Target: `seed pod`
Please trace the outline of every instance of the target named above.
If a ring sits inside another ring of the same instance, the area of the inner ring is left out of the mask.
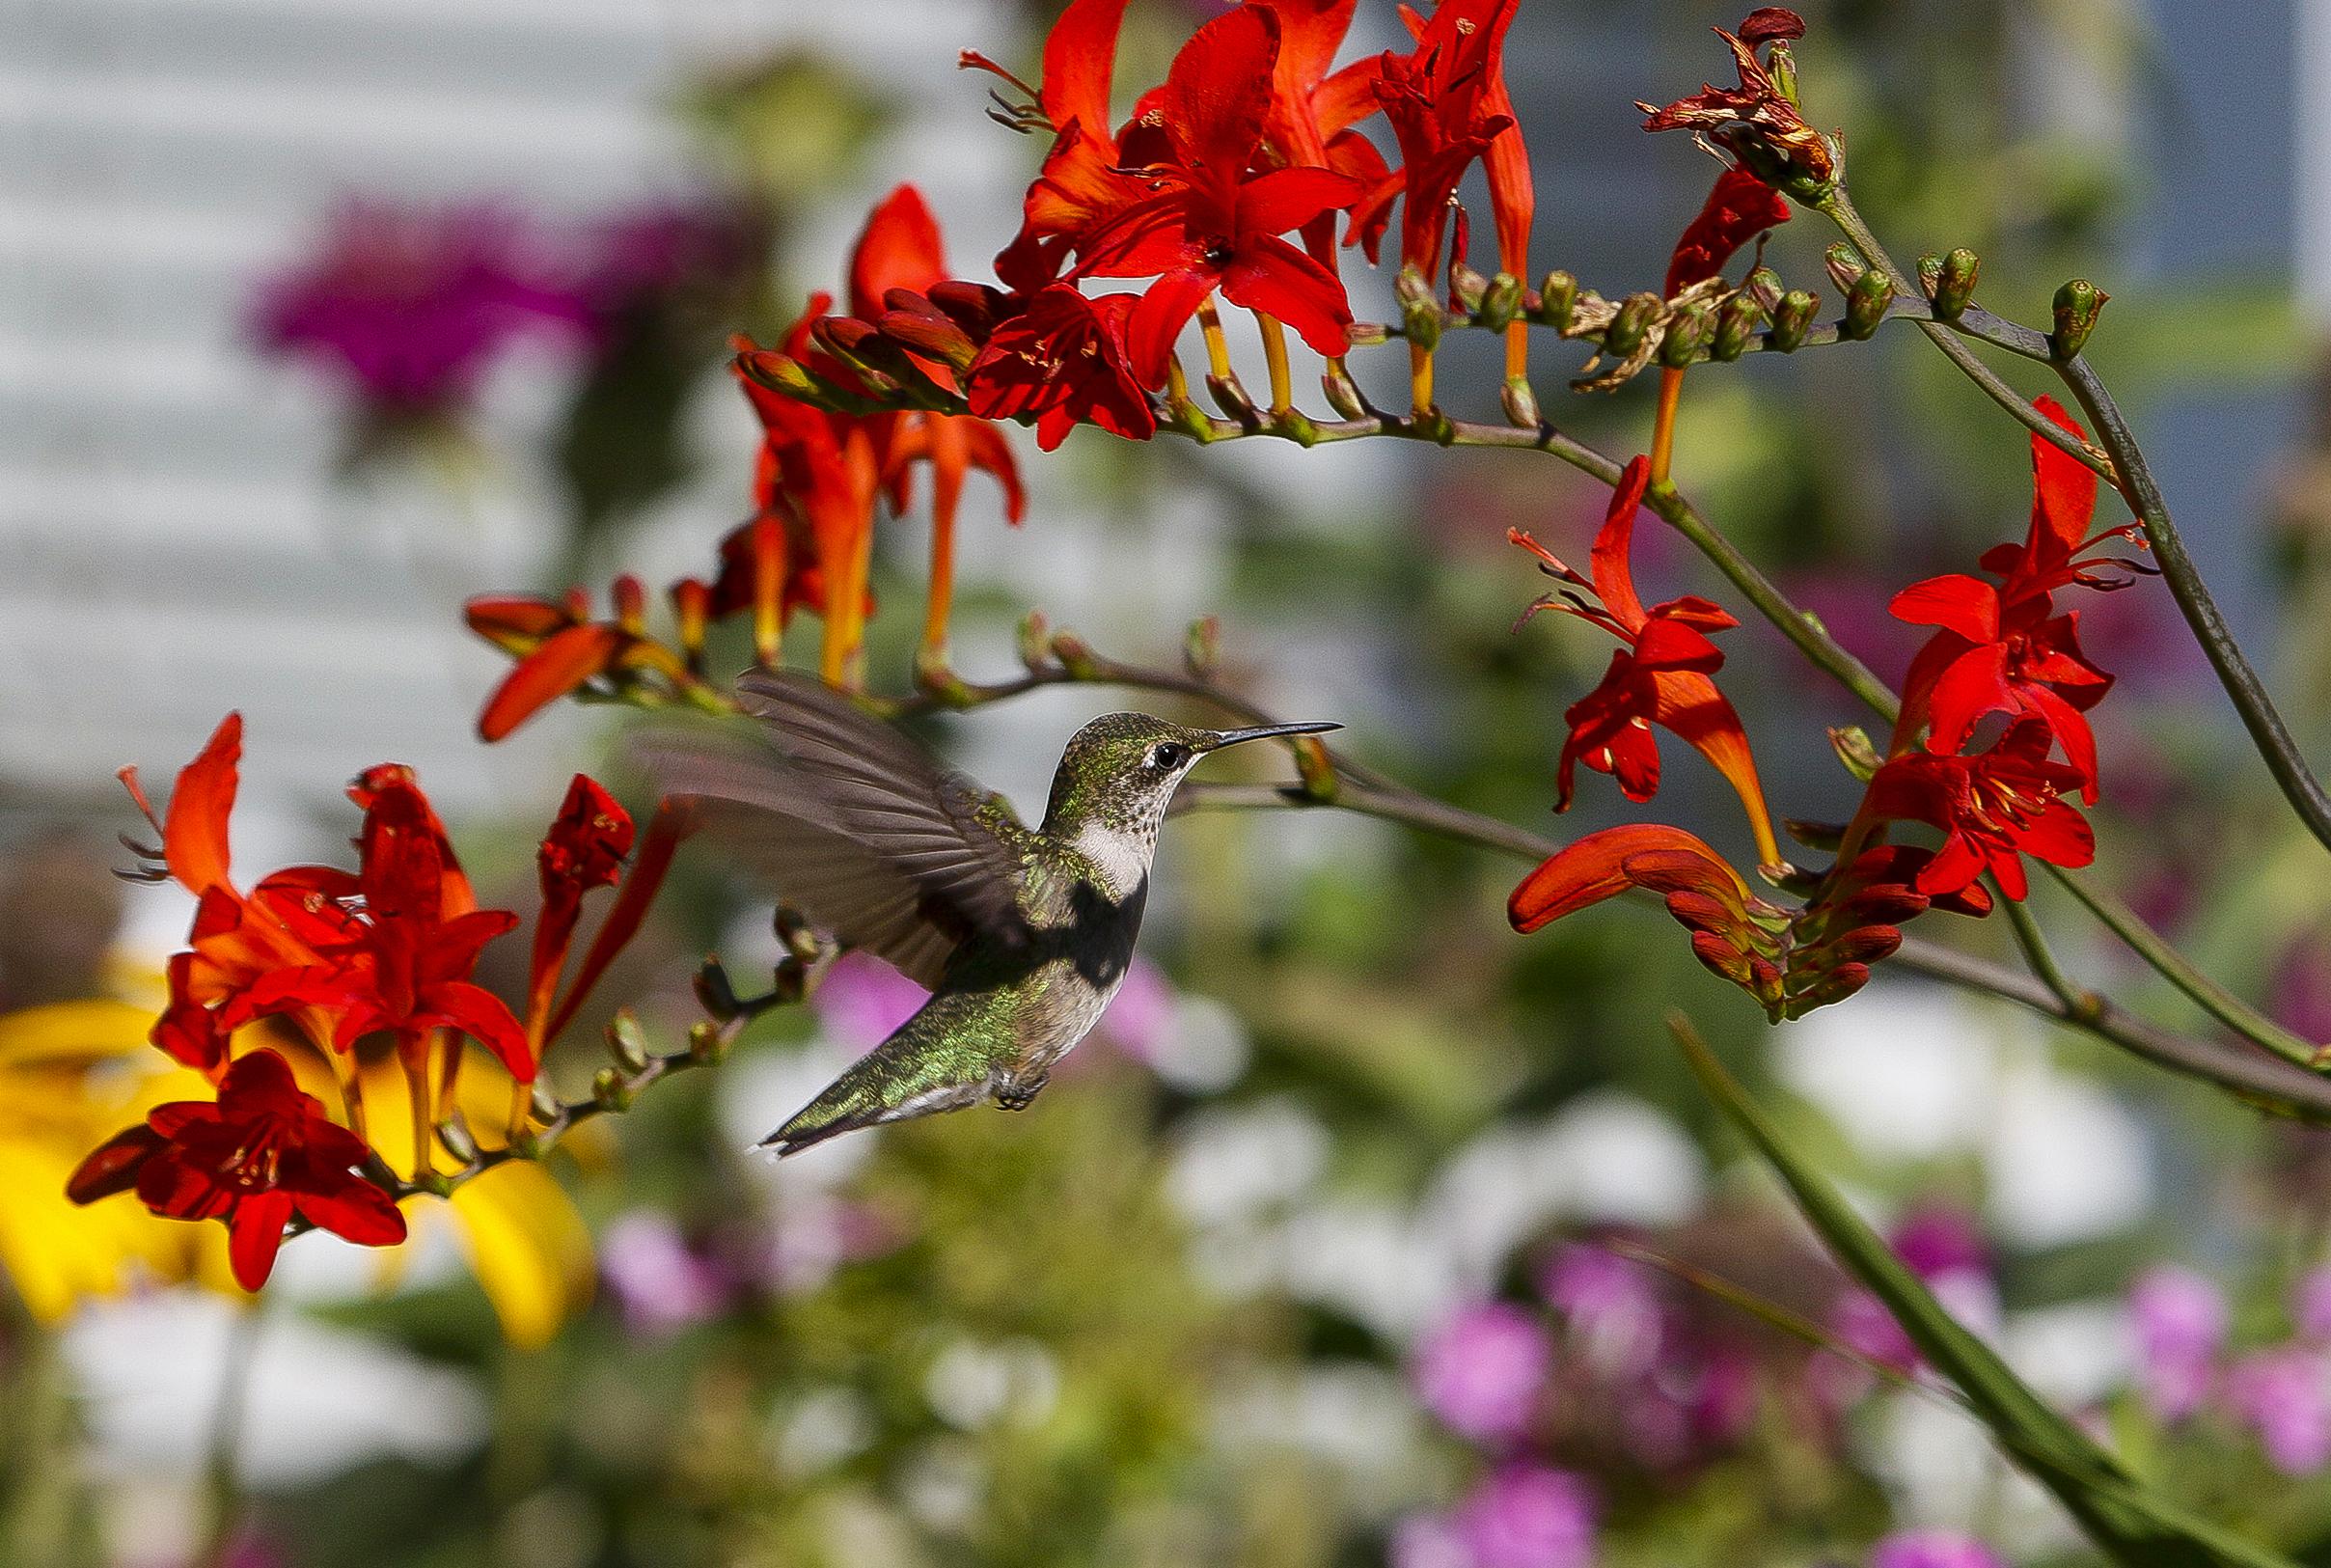
[[[1824,252],[1824,264],[1831,278],[1841,289],[1850,289],[1853,284],[1868,268],[1858,252],[1850,243],[1839,241],[1828,246]]]
[[[1843,333],[1846,337],[1858,341],[1870,338],[1882,321],[1893,298],[1893,286],[1883,274],[1871,268],[1855,280],[1848,293]]]
[[[1951,251],[1943,258],[1939,275],[1932,295],[1935,316],[1943,319],[1954,319],[1966,310],[1979,276],[1981,262],[1975,253],[1963,246]]]
[[[2075,279],[2063,285],[2054,297],[2055,331],[2051,334],[2051,348],[2058,359],[2070,359],[2081,351],[2109,295],[2088,281]]]
[[[1717,312],[1715,327],[1709,350],[1711,359],[1727,363],[1737,361],[1745,350],[1750,340],[1767,316],[1764,307],[1750,294],[1741,292],[1726,300]]]
[[[1560,332],[1569,329],[1578,291],[1577,280],[1570,273],[1561,269],[1548,272],[1542,283],[1533,316],[1539,322]]]
[[[1452,264],[1449,274],[1452,293],[1457,305],[1467,316],[1477,316],[1483,308],[1490,280],[1471,266],[1460,261]]]
[[[1636,292],[1623,301],[1604,334],[1603,344],[1605,351],[1621,359],[1631,357],[1642,344],[1653,322],[1663,309],[1664,301],[1656,293]]]
[[[1482,295],[1478,313],[1479,323],[1487,329],[1501,333],[1511,324],[1520,312],[1522,300],[1522,287],[1519,279],[1508,273],[1500,271],[1491,280]]]
[[[1032,671],[1040,668],[1047,662],[1049,646],[1049,623],[1042,611],[1032,610],[1020,620],[1017,634],[1018,651],[1025,667]]]
[[[1771,346],[1783,353],[1794,352],[1803,344],[1819,309],[1819,294],[1796,289],[1785,293],[1772,309]]]
[[[1509,424],[1519,428],[1533,429],[1540,427],[1543,422],[1540,407],[1526,377],[1513,377],[1504,382],[1501,392],[1501,404]]]
[[[1366,407],[1356,385],[1338,364],[1331,364],[1322,376],[1323,393],[1331,407],[1344,419],[1357,420],[1366,417]]]
[[[1693,363],[1707,344],[1714,329],[1714,314],[1707,305],[1695,303],[1679,312],[1670,322],[1658,349],[1658,357],[1663,366],[1673,369],[1681,369]]]
[[[605,1034],[610,1053],[618,1066],[628,1073],[637,1073],[644,1069],[648,1060],[647,1042],[636,1013],[629,1006],[618,1009],[606,1026]]]

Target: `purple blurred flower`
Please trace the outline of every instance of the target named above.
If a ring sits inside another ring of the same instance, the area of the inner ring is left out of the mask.
[[[1591,1244],[1574,1244],[1559,1249],[1543,1267],[1537,1283],[1546,1301],[1562,1314],[1588,1361],[1604,1375],[1621,1376],[1648,1371],[1659,1357],[1665,1332],[1665,1316],[1657,1288],[1639,1265]]]
[[[1169,1042],[1175,1021],[1175,997],[1169,982],[1159,966],[1136,955],[1097,1028],[1129,1058],[1152,1065]]]
[[[2180,1421],[2191,1416],[2208,1394],[2227,1334],[2229,1309],[2217,1285],[2189,1270],[2160,1265],[2141,1276],[2131,1289],[2128,1302],[2129,1320],[2137,1350],[2139,1382],[2155,1413],[2167,1422]]]
[[[1959,1209],[1941,1206],[1923,1206],[1911,1211],[1892,1230],[1888,1239],[1893,1250],[1913,1272],[1930,1280],[1951,1273],[1967,1272],[1990,1275],[1992,1267],[1990,1252],[1972,1217]]]
[[[574,330],[588,318],[577,293],[550,283],[511,214],[482,204],[425,210],[357,200],[335,213],[318,252],[308,262],[263,285],[256,305],[253,329],[261,345],[271,351],[314,357],[331,366],[359,402],[377,414],[447,412],[468,399],[496,357],[525,336]]]
[[[2301,1278],[2294,1291],[2292,1306],[2292,1318],[2301,1337],[2317,1343],[2331,1345],[2331,1265],[2317,1267]]]
[[[1550,1365],[1552,1346],[1537,1318],[1510,1304],[1489,1303],[1463,1309],[1437,1329],[1416,1348],[1412,1374],[1421,1401],[1450,1430],[1478,1442],[1508,1441],[1526,1432]]]
[[[2000,1325],[2001,1307],[1988,1251],[1973,1222],[1956,1210],[1931,1207],[1914,1211],[1890,1230],[1887,1241],[1900,1258],[1916,1274],[1953,1316],[1978,1334],[1988,1334]],[[1844,1343],[1867,1359],[1906,1371],[1920,1364],[1916,1349],[1884,1306],[1867,1291],[1856,1287],[1844,1291],[1830,1308],[1830,1328]]]
[[[2317,1041],[2331,1040],[2331,937],[2311,934],[2292,944],[2277,967],[2274,987],[2274,1010],[2277,1017],[2303,1037]]]
[[[903,1024],[927,1002],[930,992],[887,963],[862,952],[845,952],[827,968],[809,1001],[825,1032],[842,1046],[860,1054],[872,1049]]]
[[[712,1261],[696,1253],[667,1216],[653,1210],[636,1210],[617,1219],[607,1230],[600,1248],[602,1274],[629,1330],[646,1335],[667,1335],[717,1315],[728,1302],[730,1281]]]
[[[1499,1468],[1455,1509],[1454,1523],[1475,1568],[1583,1568],[1594,1561],[1597,1509],[1593,1495],[1583,1480],[1571,1472],[1519,1461]]]
[[[591,257],[580,292],[593,316],[605,322],[625,315],[649,300],[705,287],[726,291],[754,262],[764,241],[763,225],[736,205],[712,195],[656,200],[617,214],[600,225],[590,241]]]
[[[1388,1568],[1477,1568],[1457,1520],[1444,1512],[1411,1515],[1396,1526],[1387,1547]]]
[[[897,1225],[867,1205],[834,1198],[806,1196],[790,1204],[751,1263],[752,1272],[769,1289],[780,1294],[799,1294],[822,1286],[839,1265],[880,1255],[894,1249],[904,1239]]]
[[[1870,1560],[1870,1568],[2005,1568],[2004,1559],[1974,1538],[1949,1531],[1934,1529],[1897,1531],[1875,1544]]]
[[[2270,1462],[2287,1475],[2312,1475],[2331,1463],[2331,1359],[2318,1349],[2291,1343],[2244,1357],[2230,1368],[2227,1379],[2227,1401],[2256,1431]]]

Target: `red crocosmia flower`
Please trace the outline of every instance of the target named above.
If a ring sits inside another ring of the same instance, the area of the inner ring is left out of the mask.
[[[408,1056],[419,1057],[437,1029],[466,1033],[498,1058],[519,1083],[531,1082],[537,1070],[523,1031],[506,1004],[470,978],[484,946],[518,924],[515,915],[494,910],[449,911],[447,855],[434,812],[416,785],[396,780],[372,795],[360,838],[360,869],[354,875],[328,867],[302,867],[304,884],[319,905],[338,904],[343,922],[337,936],[316,943],[319,963],[265,975],[227,1006],[223,1022],[233,1028],[254,1018],[309,1006],[323,1009],[336,1020],[327,1043],[344,1052],[365,1034],[389,1031]]]
[[[1638,456],[1625,469],[1592,550],[1590,581],[1517,530],[1508,536],[1539,558],[1543,571],[1568,586],[1533,604],[1525,615],[1550,608],[1598,625],[1623,642],[1599,687],[1565,712],[1571,729],[1559,763],[1557,811],[1569,808],[1577,762],[1614,776],[1627,797],[1639,802],[1651,799],[1659,784],[1659,758],[1651,726],[1665,727],[1703,754],[1725,776],[1744,804],[1765,864],[1781,860],[1746,735],[1738,715],[1711,678],[1723,657],[1706,634],[1738,624],[1726,611],[1706,600],[1688,595],[1645,609],[1632,581],[1631,560],[1632,529],[1648,481],[1648,459]]]
[[[541,708],[596,679],[646,669],[676,678],[685,674],[681,662],[645,631],[645,591],[637,579],[626,575],[613,585],[614,619],[605,621],[590,619],[588,597],[578,590],[560,599],[527,595],[480,595],[468,601],[463,612],[471,630],[519,658],[481,709],[476,726],[480,738],[489,743],[504,739]]]
[[[1914,877],[1913,887],[1930,896],[1958,893],[1988,870],[2009,898],[2021,900],[2027,890],[2022,855],[2066,867],[2085,867],[2094,860],[2094,838],[2085,817],[2062,796],[2083,783],[2077,771],[2050,760],[2053,740],[2045,723],[2026,719],[2014,725],[1988,752],[1962,758],[1914,751],[1888,760],[1872,780],[1865,809],[1879,819],[1920,821],[1943,830],[1945,841]]]
[[[118,1135],[88,1157],[71,1176],[67,1193],[80,1204],[130,1190],[154,1213],[183,1220],[222,1219],[230,1228],[230,1259],[236,1281],[247,1291],[259,1291],[270,1275],[287,1224],[295,1217],[363,1246],[395,1246],[406,1238],[406,1224],[391,1195],[358,1172],[372,1156],[356,1135],[326,1118],[321,1102],[299,1089],[286,1059],[270,1049],[244,1054],[225,1073],[216,1102],[179,1101],[156,1107],[144,1124]]]
[[[1939,628],[1910,666],[1897,745],[1927,724],[1931,750],[1956,754],[1981,720],[1995,712],[2043,720],[2082,778],[2084,800],[2098,799],[2097,748],[2085,714],[2105,696],[2114,678],[2089,660],[2078,644],[2078,611],[2056,613],[2053,591],[2071,586],[2117,591],[2152,569],[2137,562],[2094,553],[2108,539],[2143,545],[2133,523],[2091,534],[2097,479],[2086,466],[2036,436],[2032,440],[2036,493],[2026,539],[1986,551],[1981,564],[2002,579],[1997,585],[1964,574],[1946,574],[1912,585],[1894,597],[1889,610],[1900,620]],[[2056,424],[2085,440],[2085,432],[2053,399],[2036,403]]]
[[[1144,387],[1163,386],[1173,341],[1206,298],[1218,289],[1232,302],[1281,319],[1324,357],[1345,353],[1352,317],[1343,288],[1333,273],[1279,235],[1350,204],[1359,193],[1356,181],[1323,169],[1293,167],[1248,175],[1262,141],[1279,41],[1277,14],[1266,8],[1243,7],[1203,26],[1177,55],[1139,145],[1157,157],[1145,172],[1154,192],[1115,214],[1092,234],[1077,277],[1157,278],[1133,312],[1127,326],[1129,361]]]
[[[1404,161],[1396,186],[1388,182],[1362,197],[1352,212],[1356,232],[1381,224],[1384,208],[1395,192],[1402,197],[1402,261],[1429,280],[1438,279],[1451,213],[1458,215],[1458,234],[1451,257],[1461,257],[1467,246],[1466,215],[1453,198],[1466,170],[1513,125],[1512,116],[1492,109],[1492,50],[1500,46],[1512,1],[1501,0],[1493,8],[1493,25],[1483,27],[1467,14],[1470,8],[1443,6],[1421,30],[1416,50],[1407,57],[1388,53],[1382,57],[1372,89],[1394,130]]]
[[[1034,419],[1039,448],[1048,452],[1057,448],[1076,425],[1088,422],[1122,437],[1145,441],[1156,432],[1155,415],[1125,356],[1125,328],[1138,298],[1120,293],[1089,299],[1071,285],[1053,285],[1038,292],[1020,315],[997,329],[973,363],[967,380],[971,410],[983,419]]]
[[[1824,183],[1835,175],[1834,159],[1826,141],[1803,120],[1795,103],[1782,92],[1755,52],[1763,44],[1803,37],[1803,22],[1783,8],[1762,8],[1744,20],[1740,36],[1715,28],[1734,56],[1741,81],[1736,89],[1704,84],[1701,92],[1661,107],[1638,101],[1647,131],[1687,128],[1701,144],[1720,152],[1728,161],[1744,164],[1772,183],[1798,177]]]
[[[1357,0],[1246,0],[1248,5],[1272,10],[1278,17],[1281,41],[1265,125],[1265,146],[1281,165],[1328,169],[1357,179],[1364,191],[1374,189],[1389,177],[1382,154],[1353,127],[1380,108],[1371,86],[1380,68],[1373,56],[1336,71],[1332,62],[1349,30]],[[1332,212],[1318,217],[1302,230],[1303,248],[1325,266],[1335,267],[1336,239]],[[1377,247],[1370,241],[1368,254],[1373,261]]]
[[[1787,202],[1756,176],[1741,168],[1727,168],[1718,177],[1700,211],[1687,228],[1673,251],[1664,286],[1665,296],[1671,299],[1693,285],[1720,275],[1730,258],[1754,237],[1789,220],[1792,211]]]
[[[216,1075],[226,1064],[229,1035],[218,1009],[270,973],[317,963],[316,943],[338,940],[345,926],[338,908],[319,898],[301,870],[279,872],[261,881],[246,897],[230,881],[229,821],[238,788],[242,727],[239,713],[224,718],[203,751],[179,773],[164,816],[157,818],[132,767],[123,769],[120,778],[161,840],[151,854],[161,865],[145,876],[174,878],[198,899],[188,951],[175,955],[168,965],[169,1000],[150,1037],[157,1047],[186,1065]],[[328,1036],[334,1020],[323,1010],[307,1009],[300,1018],[311,1032]]]
[[[1489,140],[1481,154],[1487,180],[1501,269],[1517,278],[1528,277],[1530,230],[1534,216],[1534,184],[1528,152],[1504,75],[1505,40],[1519,9],[1518,0],[1441,0],[1428,21],[1408,5],[1401,8],[1402,18],[1422,50],[1442,50],[1459,68],[1478,70],[1478,108],[1482,118],[1505,123]]]
[[[628,812],[596,782],[580,773],[573,778],[561,811],[539,846],[537,867],[542,902],[533,943],[527,1010],[527,1046],[532,1057],[540,1060],[553,1001],[573,938],[585,895],[595,888],[612,886],[620,880],[623,858],[631,852],[637,830]]]
[[[1565,847],[1527,875],[1509,898],[1509,919],[1516,930],[1527,933],[1639,884],[1637,870],[1652,867],[1670,874],[1690,867],[1690,877],[1706,894],[1744,907],[1752,895],[1749,887],[1734,868],[1700,839],[1683,830],[1659,824],[1632,824],[1592,833]]]
[[[1025,200],[1022,230],[996,259],[997,276],[1014,292],[1030,293],[1058,279],[1069,256],[1091,230],[1145,193],[1145,183],[1124,169],[1109,105],[1117,40],[1128,0],[1072,0],[1047,37],[1042,86],[1032,90],[987,58],[968,51],[960,59],[963,66],[988,70],[1028,95],[1032,103],[1006,105],[997,118],[1018,128],[1048,127],[1056,140]]]

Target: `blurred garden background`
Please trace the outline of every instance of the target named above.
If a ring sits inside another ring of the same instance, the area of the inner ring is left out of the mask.
[[[989,78],[955,69],[964,47],[1031,73],[1047,0],[0,0],[0,1562],[180,1568],[235,1495],[234,1568],[1395,1563],[1401,1568],[2089,1562],[2076,1532],[1961,1413],[1704,1288],[1715,1278],[1889,1366],[1910,1352],[1722,1131],[1660,1023],[1680,1006],[1938,1291],[2039,1389],[2191,1505],[2331,1563],[2331,1140],[1966,995],[1885,974],[1851,1003],[1769,1031],[1648,911],[1619,906],[1520,939],[1504,918],[1517,866],[1357,815],[1191,812],[1166,829],[1139,967],[1103,1027],[1026,1115],[974,1112],[850,1137],[777,1166],[747,1150],[914,1005],[912,987],[863,958],[546,1165],[500,1168],[390,1254],[302,1237],[258,1309],[226,1282],[214,1230],[67,1205],[66,1173],[160,1088],[142,1045],[191,900],[113,878],[137,820],[112,775],[134,762],[159,789],[232,706],[249,725],[237,864],[346,859],[345,781],[385,758],[420,771],[490,902],[528,907],[534,835],[585,766],[644,808],[616,710],[562,705],[491,749],[473,725],[505,662],[462,628],[467,596],[688,572],[746,515],[758,426],[723,367],[731,331],[771,341],[840,270],[868,206],[903,179],[924,192],[966,276],[1011,236],[1039,146],[979,119]],[[2074,274],[2114,296],[2093,356],[2131,411],[2199,558],[2315,756],[2331,753],[2331,5],[1843,1],[1806,6],[1812,119],[1850,126],[1856,200],[1899,250],[1976,248],[1988,305],[2031,322]],[[1504,539],[1514,526],[1580,556],[1607,493],[1534,454],[1074,438],[1048,462],[1012,427],[1030,493],[1021,528],[977,475],[963,511],[954,659],[974,678],[1007,675],[1028,609],[1119,657],[1172,663],[1193,618],[1219,616],[1225,678],[1278,714],[1346,723],[1354,756],[1433,793],[1562,838],[1636,814],[1607,786],[1549,816],[1563,705],[1597,678],[1607,646],[1514,616],[1541,585]],[[2020,530],[2031,481],[2025,439],[1911,333],[1694,374],[1678,439],[1678,480],[1851,650],[1897,679],[1918,638],[1882,612],[1892,589]],[[2101,599],[2086,629],[2123,695],[2101,714],[2100,874],[2214,973],[2310,1040],[2331,1039],[2331,892],[2160,591]],[[1632,108],[1697,86],[1737,6],[1523,0],[1506,61],[1540,182],[1536,256],[1613,296],[1656,284],[1709,168]],[[649,929],[601,993],[676,1037],[705,950],[743,976],[776,959],[767,896],[688,853]],[[1066,735],[1129,699],[1077,686],[923,724],[922,735],[1033,816]],[[1733,632],[1727,689],[1760,734],[1857,717],[1761,623]],[[911,513],[878,535],[872,682],[907,689],[926,522]],[[1538,376],[1549,416],[1613,452],[1642,444],[1653,389],[1571,396],[1557,355]],[[2155,1018],[2203,1031],[2198,1011],[2072,919],[2058,955]],[[1154,81],[1212,0],[1134,0],[1119,81]],[[1844,816],[1855,790],[1821,747],[1764,753],[1789,815]],[[1744,853],[1736,806],[1694,758],[1670,769],[1670,815]],[[1658,597],[1724,586],[1661,529],[1637,550]],[[1778,232],[1766,257],[1791,283],[1826,281],[1810,222]],[[588,1019],[548,1059],[572,1093],[606,1058]],[[1483,334],[1444,355],[1444,386],[1495,384]],[[1402,41],[1392,8],[1363,0],[1347,57]],[[1996,921],[1938,934],[2010,957]]]

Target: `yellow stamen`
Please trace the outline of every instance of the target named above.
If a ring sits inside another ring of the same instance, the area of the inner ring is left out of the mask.
[[[1282,416],[1290,411],[1292,404],[1291,375],[1285,331],[1281,321],[1258,311],[1255,315],[1262,339],[1268,366],[1271,397],[1270,411],[1274,416]]]

